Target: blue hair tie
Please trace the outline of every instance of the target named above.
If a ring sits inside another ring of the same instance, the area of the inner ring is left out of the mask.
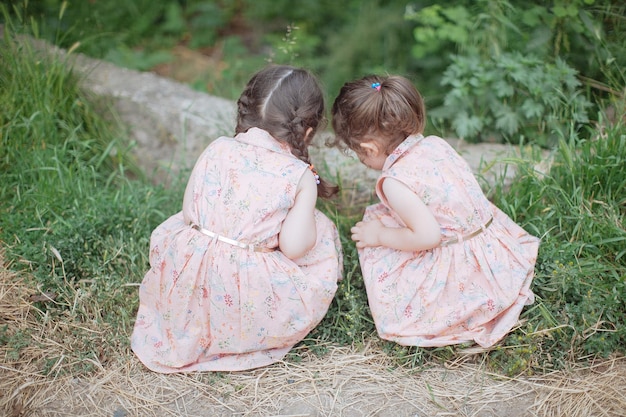
[[[381,84],[378,82],[376,82],[371,84],[371,88],[376,89],[378,91],[380,91],[381,87]]]

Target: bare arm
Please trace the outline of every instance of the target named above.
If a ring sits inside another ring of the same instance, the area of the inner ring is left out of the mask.
[[[316,233],[317,231],[314,214],[315,206],[317,198],[317,188],[315,180],[311,171],[306,170],[299,182],[294,205],[290,210],[282,224],[279,236],[279,248],[288,258],[293,259],[301,257],[313,247],[317,239]]]
[[[392,178],[386,178],[383,183],[382,188],[390,208],[397,214],[406,226],[393,228],[384,226],[380,221],[364,222],[358,222],[351,230],[353,239],[356,243],[357,248],[372,246],[383,246],[404,251],[413,251],[426,250],[437,246],[440,242],[440,226],[428,208],[415,193],[410,190],[407,186]]]

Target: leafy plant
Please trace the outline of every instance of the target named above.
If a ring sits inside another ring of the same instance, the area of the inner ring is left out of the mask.
[[[545,63],[535,57],[514,53],[506,53],[498,57],[487,60],[474,56],[455,56],[442,78],[442,85],[450,87],[442,106],[431,111],[431,117],[449,123],[458,136],[471,142],[502,140],[519,143],[521,137],[527,138],[526,142],[534,143],[546,147],[556,143],[556,139],[571,126],[577,129],[589,122],[588,111],[591,105],[581,89],[581,83],[576,77],[576,72],[559,59],[553,64]]]
[[[614,93],[607,85],[623,83],[626,60],[624,37],[615,36],[624,30],[626,5],[617,1],[605,2],[601,5],[593,0],[554,1],[548,3],[511,0],[492,0],[464,1],[460,0],[425,6],[418,3],[407,8],[404,18],[416,24],[413,30],[414,42],[412,52],[422,70],[430,72],[434,83],[450,88],[444,98],[430,92],[432,83],[422,83],[433,106],[442,111],[439,120],[453,120],[453,124],[443,126],[473,141],[522,134],[526,142],[536,142],[534,132],[525,132],[524,125],[545,107],[549,118],[540,128],[539,144],[552,146],[556,143],[551,131],[561,118],[563,122],[573,116],[576,122],[586,123],[587,99],[597,102]],[[506,77],[510,61],[516,61],[515,65],[534,72],[533,78],[540,76],[542,71],[551,71],[541,83],[549,82],[545,100],[553,100],[548,104],[535,96],[512,102],[507,94],[514,90],[513,94],[528,94],[524,89],[538,83],[529,75],[515,80]],[[554,71],[554,67],[569,68],[586,84],[562,89]],[[484,126],[491,127],[497,123],[495,131],[480,136],[479,132]],[[486,96],[474,99],[466,97],[471,92]],[[479,106],[476,110],[467,106],[473,99]],[[473,68],[479,71],[474,78],[470,72]],[[458,71],[462,80],[452,80]],[[570,113],[567,108],[571,105],[578,107]],[[575,97],[584,92],[586,99]],[[436,72],[444,73],[443,77],[436,76]],[[526,109],[515,107],[524,104]],[[554,100],[562,102],[555,106]],[[539,62],[528,62],[529,58]]]
[[[518,51],[524,54],[531,52],[542,59],[552,60],[559,56],[589,78],[602,77],[603,62],[607,59],[617,60],[618,66],[623,66],[626,56],[618,52],[624,45],[624,40],[619,34],[625,22],[624,13],[626,5],[617,0],[602,2],[591,0],[551,1],[489,0],[467,1],[459,0],[424,6],[419,3],[406,7],[405,19],[416,23],[413,33],[415,44],[412,52],[420,60],[444,50],[451,50],[451,45],[457,48],[457,53],[464,55],[479,55],[485,58],[505,52]],[[599,51],[602,56],[595,56]]]
[[[421,59],[428,55],[444,49],[444,44],[449,43],[460,45],[466,45],[470,39],[472,30],[475,26],[470,11],[462,5],[458,5],[446,7],[440,4],[436,4],[424,7],[419,10],[413,5],[408,6],[405,15],[405,19],[416,22],[416,26],[413,30],[413,35],[415,42],[412,48],[412,53],[416,58]]]

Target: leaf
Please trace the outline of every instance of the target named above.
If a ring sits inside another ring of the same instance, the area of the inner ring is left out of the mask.
[[[543,114],[544,110],[544,106],[537,102],[531,99],[526,99],[522,104],[521,109],[526,119],[531,119],[536,117],[539,118]]]
[[[588,33],[593,33],[593,34],[597,41],[602,41],[601,26],[595,22],[587,11],[581,11],[580,18],[586,29]]]
[[[501,130],[507,134],[511,135],[517,132],[519,128],[519,119],[518,115],[507,106],[501,106],[498,110],[494,112],[496,116],[496,127]]]
[[[541,6],[534,6],[527,10],[523,10],[521,14],[521,20],[523,24],[532,27],[539,26],[541,22],[541,16],[544,16],[548,14],[548,12],[545,7]]]
[[[560,18],[570,17],[574,17],[577,15],[577,11],[578,11],[575,5],[569,5],[565,6],[561,5],[556,5],[553,7],[553,11],[554,15]]]
[[[458,136],[465,139],[474,137],[480,132],[483,127],[483,122],[479,117],[475,116],[469,116],[466,112],[462,112],[457,115],[457,117],[453,120],[452,124]]]
[[[413,30],[414,39],[419,43],[423,43],[428,42],[436,38],[436,33],[434,29],[430,27],[418,27]]]
[[[464,44],[468,39],[468,34],[467,30],[463,27],[456,25],[445,25],[438,31],[441,38],[446,38],[458,44]]]
[[[170,2],[166,9],[165,17],[165,21],[162,25],[160,29],[168,33],[182,33],[185,29],[185,20],[183,16],[183,12],[181,6],[176,2]]]
[[[442,9],[442,14],[450,20],[455,23],[459,25],[465,24],[467,27],[467,23],[471,20],[469,13],[465,7],[461,6],[446,8]]]
[[[495,93],[498,98],[509,97],[513,96],[515,92],[513,85],[509,83],[504,80],[498,80],[493,86]]]

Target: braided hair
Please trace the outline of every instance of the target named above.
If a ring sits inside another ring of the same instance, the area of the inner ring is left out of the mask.
[[[249,81],[237,102],[238,110],[237,117],[236,134],[243,133],[254,127],[265,130],[276,139],[289,145],[292,154],[311,167],[308,146],[305,140],[307,130],[311,127],[310,138],[314,136],[318,128],[323,128],[326,123],[324,112],[324,99],[322,91],[316,78],[306,70],[290,66],[280,65],[270,65],[255,74]],[[337,194],[339,188],[319,178],[318,189],[318,195],[323,198],[330,198]]]

